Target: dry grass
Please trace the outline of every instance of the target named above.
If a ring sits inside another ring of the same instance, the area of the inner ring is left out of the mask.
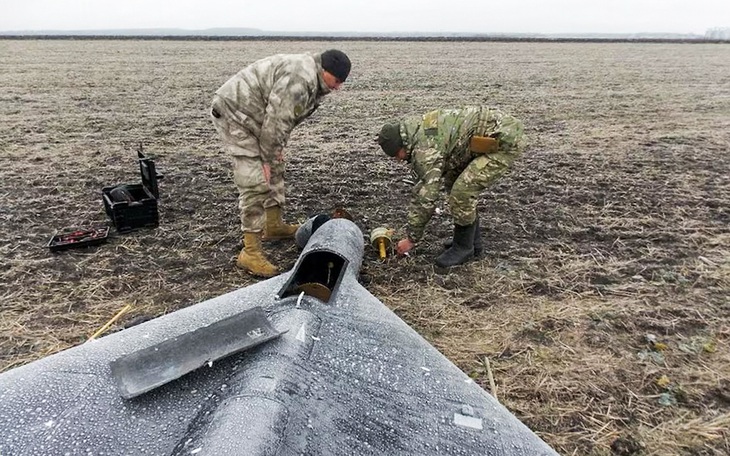
[[[560,453],[568,455],[720,455],[729,454],[730,378],[730,292],[730,89],[727,45],[531,43],[385,43],[100,41],[0,41],[3,69],[0,78],[0,293],[0,372],[81,343],[128,303],[134,307],[113,329],[166,313],[255,282],[232,265],[240,244],[235,194],[227,161],[205,113],[213,91],[244,63],[269,54],[341,47],[353,57],[353,74],[344,91],[333,95],[291,138],[288,160],[288,213],[300,218],[345,206],[365,232],[380,225],[402,228],[409,189],[400,182],[406,170],[383,159],[371,139],[384,120],[437,107],[480,102],[499,106],[525,120],[533,146],[510,174],[486,193],[478,205],[485,229],[486,255],[449,273],[433,270],[432,259],[451,230],[447,210],[432,221],[417,256],[382,263],[368,250],[360,277],[365,286],[488,391],[492,377],[497,398]],[[106,223],[99,191],[105,185],[138,181],[133,156],[141,142],[163,172],[160,228],[112,237],[106,245],[90,250],[51,255],[44,246],[54,231],[66,226]],[[298,252],[288,243],[269,245],[272,258],[285,269],[293,264]]]

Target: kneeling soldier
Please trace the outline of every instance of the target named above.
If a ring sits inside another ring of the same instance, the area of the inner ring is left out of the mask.
[[[449,248],[436,258],[436,264],[441,267],[448,267],[464,263],[475,254],[475,242],[481,250],[478,215],[476,209],[479,193],[505,174],[517,156],[521,154],[525,145],[522,121],[496,110],[483,107],[473,106],[460,109],[444,109],[431,111],[422,116],[406,118],[400,122],[383,125],[377,140],[386,154],[400,161],[408,161],[417,177],[409,207],[407,237],[398,242],[396,249],[399,254],[404,254],[412,250],[423,235],[425,228],[433,213],[440,190],[443,186],[449,194],[448,202],[455,223],[452,243]]]

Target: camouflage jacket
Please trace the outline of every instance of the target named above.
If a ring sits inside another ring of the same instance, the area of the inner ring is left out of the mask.
[[[450,191],[457,177],[462,173],[474,156],[469,147],[470,140],[473,135],[490,136],[499,141],[499,152],[517,154],[522,150],[523,140],[523,127],[522,122],[497,110],[476,106],[472,106],[459,109],[446,109],[430,111],[422,116],[409,117],[400,123],[400,133],[416,178],[416,182],[409,207],[408,220],[408,235],[414,241],[419,241],[434,210],[437,198],[442,187]]]
[[[217,90],[216,94],[224,100],[228,107],[236,115],[226,120],[237,122],[257,138],[263,155],[262,160],[267,163],[274,163],[277,155],[285,146],[293,129],[316,110],[322,97],[330,92],[322,77],[321,54],[306,53],[308,54],[278,54],[257,61],[243,69],[231,78]]]

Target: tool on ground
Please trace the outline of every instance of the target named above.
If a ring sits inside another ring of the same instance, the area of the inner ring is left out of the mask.
[[[73,248],[85,247],[99,245],[107,241],[109,230],[109,226],[95,226],[93,227],[84,227],[68,229],[52,236],[47,245],[51,252],[56,252]]]
[[[131,309],[131,305],[127,304],[115,315],[105,324],[91,336],[87,339],[90,341],[95,339],[102,334],[112,325],[125,313]]]
[[[392,240],[393,230],[385,227],[377,227],[371,231],[370,236],[370,241],[372,245],[378,252],[380,259],[383,260],[387,257],[387,250],[392,246]]]
[[[269,321],[264,310],[258,306],[212,324],[164,341],[158,344],[134,352],[110,362],[111,371],[121,395],[126,399],[135,397],[172,381],[198,368],[235,353],[241,352],[281,336],[285,331],[277,331]]]

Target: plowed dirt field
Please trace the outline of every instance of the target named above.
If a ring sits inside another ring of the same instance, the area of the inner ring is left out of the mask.
[[[730,44],[459,42],[64,40],[0,40],[0,372],[83,342],[127,303],[134,307],[112,330],[211,298],[257,281],[233,265],[242,243],[230,163],[207,115],[212,94],[226,79],[248,63],[271,54],[342,48],[352,58],[353,70],[342,91],[329,95],[314,115],[294,131],[287,149],[287,219],[297,220],[345,206],[365,233],[378,226],[404,228],[410,186],[402,182],[408,170],[380,153],[373,139],[383,122],[435,108],[479,104],[498,107],[524,120],[532,145],[507,176],[483,194],[479,204],[485,247],[482,257],[449,271],[436,270],[432,261],[452,232],[448,208],[442,203],[415,255],[380,262],[372,248],[367,250],[360,279],[365,286],[488,391],[491,372],[497,398],[560,453],[568,455],[726,455],[730,447]],[[45,245],[55,232],[65,227],[107,223],[100,192],[103,186],[140,181],[135,152],[140,144],[165,176],[160,183],[160,227],[111,237],[106,245],[52,254]],[[272,259],[286,271],[299,255],[292,242],[267,244]]]

